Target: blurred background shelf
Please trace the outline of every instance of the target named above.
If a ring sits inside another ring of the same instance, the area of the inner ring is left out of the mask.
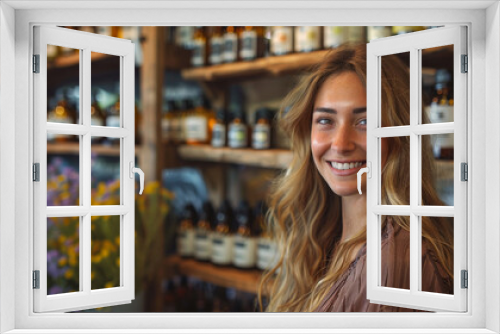
[[[164,264],[164,268],[166,275],[173,274],[178,274],[196,277],[203,281],[227,288],[234,288],[238,290],[253,293],[257,293],[262,275],[262,271],[256,269],[242,270],[230,267],[219,267],[207,262],[200,262],[193,259],[185,259],[175,255],[165,257]]]
[[[249,148],[244,149],[222,148],[214,148],[209,145],[179,145],[178,150],[180,157],[186,160],[206,161],[213,162],[233,163],[267,168],[286,169],[289,165],[292,159],[292,151],[281,149],[257,150]]]
[[[79,148],[79,143],[73,143],[47,143],[47,154],[60,154],[75,155],[79,154],[80,146]],[[100,145],[93,144],[91,149],[93,153],[100,155],[109,156],[119,156],[120,152],[120,146]],[[136,146],[136,153],[140,148]]]

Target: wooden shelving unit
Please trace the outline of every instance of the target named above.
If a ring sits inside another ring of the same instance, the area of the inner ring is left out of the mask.
[[[79,143],[73,143],[71,142],[67,143],[47,143],[47,154],[60,154],[75,155],[79,154],[80,146],[79,148]],[[109,156],[120,156],[120,146],[98,145],[92,145],[91,149],[93,153],[100,155]],[[140,148],[136,146],[136,153]]]
[[[220,286],[228,288],[235,288],[242,291],[253,293],[257,293],[262,275],[262,271],[254,269],[250,270],[242,270],[230,267],[219,267],[207,262],[200,262],[193,259],[184,259],[178,256],[174,255],[165,258],[164,265],[165,275],[174,274],[178,274],[191,276],[199,278],[201,280]]]
[[[238,78],[249,78],[259,76],[277,76],[310,68],[322,60],[329,50],[323,50],[307,53],[299,53],[287,55],[262,58],[251,61],[243,62],[239,62],[196,68],[185,69],[181,73],[184,79],[202,81],[211,81],[228,80]]]
[[[185,160],[206,161],[210,162],[231,163],[255,166],[259,167],[268,168],[285,169],[289,166],[292,159],[292,151],[281,149],[257,150],[249,148],[244,149],[222,148],[215,148],[208,145],[180,145],[178,148],[179,156]]]
[[[57,69],[70,67],[79,65],[80,60],[78,52],[73,54],[66,56],[57,57],[54,61],[48,62],[48,69]],[[116,56],[112,56],[105,54],[98,53],[92,52],[91,57],[92,62],[103,60],[116,58]]]

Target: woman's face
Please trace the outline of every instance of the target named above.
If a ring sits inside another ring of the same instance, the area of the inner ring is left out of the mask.
[[[337,195],[342,196],[359,195],[357,189],[357,172],[366,165],[366,135],[367,125],[366,102],[366,90],[357,75],[352,72],[346,72],[329,77],[320,88],[315,100],[313,109],[311,135],[311,146],[313,159],[319,172],[330,187]],[[387,152],[384,140],[382,146],[382,167],[385,163]]]

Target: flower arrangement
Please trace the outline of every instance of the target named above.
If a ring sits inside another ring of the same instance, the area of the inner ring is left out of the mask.
[[[156,271],[163,256],[163,224],[169,211],[169,204],[174,195],[162,187],[159,182],[151,182],[146,185],[143,195],[136,195],[135,206],[135,253],[136,291],[140,291],[154,276]],[[75,291],[79,291],[79,241],[79,217],[66,217],[62,218],[48,218],[47,225],[47,236],[48,294],[55,294]],[[91,216],[91,284],[92,290],[120,286],[120,216]],[[68,205],[79,205],[79,182],[77,170],[68,165],[66,161],[58,158],[48,167],[47,182],[47,205],[51,206]],[[116,205],[120,203],[120,187],[119,180],[114,180],[107,182],[96,182],[92,181],[92,205]]]

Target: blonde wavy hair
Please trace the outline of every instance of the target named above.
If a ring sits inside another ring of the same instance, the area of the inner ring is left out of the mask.
[[[366,88],[366,45],[345,45],[328,53],[323,61],[290,92],[283,102],[280,112],[280,125],[291,137],[293,159],[287,171],[278,178],[272,189],[268,205],[267,224],[278,245],[280,257],[276,266],[264,273],[259,290],[258,297],[261,310],[263,310],[263,295],[267,296],[269,301],[265,311],[276,312],[304,312],[316,310],[338,278],[349,266],[355,250],[366,242],[366,228],[356,236],[342,243],[338,241],[342,234],[342,219],[341,198],[333,192],[319,173],[312,158],[310,137],[313,107],[318,91],[327,78],[346,72],[354,72]],[[384,56],[382,66],[382,106],[384,113],[382,120],[383,126],[410,125],[409,98],[409,70],[397,56]],[[409,137],[387,138],[388,156],[382,174],[382,205],[409,205],[409,180],[408,176],[410,151]],[[422,235],[448,275],[453,278],[453,230],[449,218],[422,217]],[[435,190],[432,150],[428,136],[422,136],[422,205],[443,205]],[[394,223],[409,231],[409,217],[393,216]],[[387,222],[384,216],[382,225],[383,229]]]

